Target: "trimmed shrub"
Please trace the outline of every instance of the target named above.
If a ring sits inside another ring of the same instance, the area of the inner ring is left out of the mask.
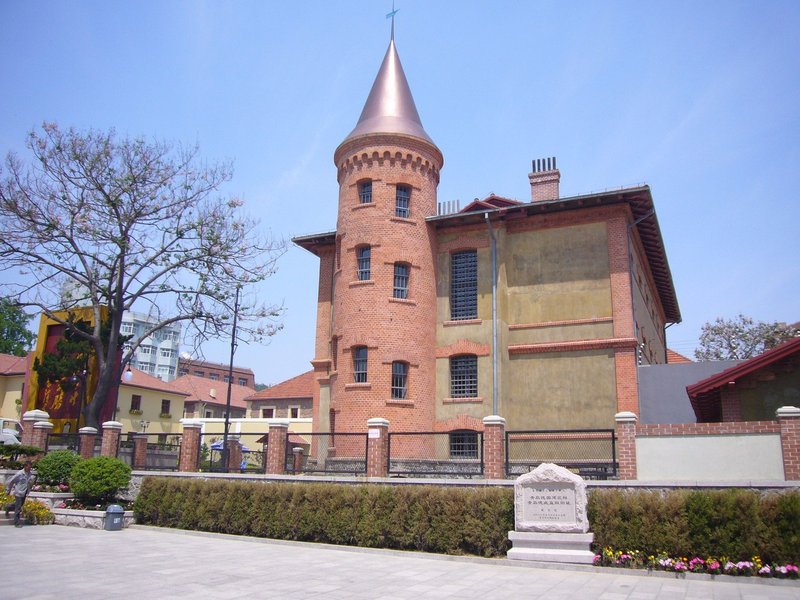
[[[76,498],[86,504],[100,504],[109,503],[116,499],[117,492],[128,487],[131,476],[131,468],[125,463],[117,458],[105,456],[100,456],[81,461],[74,466],[69,478],[69,485]]]
[[[48,485],[57,485],[67,483],[71,472],[74,466],[83,460],[79,455],[70,450],[57,450],[48,454],[36,464],[37,482]]]
[[[502,556],[509,547],[507,536],[513,525],[513,491],[500,488],[442,488],[434,486],[408,486],[350,485],[319,483],[274,483],[266,484],[246,482],[182,480],[145,477],[133,508],[138,523],[283,539],[369,547],[376,547],[458,554]]]

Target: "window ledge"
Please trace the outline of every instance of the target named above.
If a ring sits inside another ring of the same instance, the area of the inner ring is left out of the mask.
[[[394,222],[410,224],[411,225],[415,225],[418,223],[417,222],[411,219],[406,217],[392,216],[391,218],[390,216],[390,221]]]
[[[360,203],[352,207],[351,210],[358,210],[372,207],[373,208],[377,205],[374,203],[376,202],[373,201],[366,203]]]
[[[143,411],[139,409],[131,409],[127,412],[132,415],[142,415],[142,413]]]
[[[415,403],[413,400],[405,399],[390,399],[386,401],[386,406],[409,407],[413,407]]]
[[[348,284],[350,288],[354,287],[369,286],[374,286],[375,282],[372,278],[368,280],[359,280],[353,281]]]
[[[396,303],[409,305],[414,306],[418,305],[417,304],[415,300],[390,297],[388,302],[392,302]]]
[[[474,403],[476,404],[484,402],[482,397],[459,397],[457,398],[444,398],[442,403],[449,404],[461,404]]]
[[[473,319],[455,320],[447,320],[443,322],[443,326],[446,327],[465,325],[477,325],[482,324],[483,320],[478,318]]]
[[[364,383],[351,383],[345,384],[345,390],[371,389],[372,387],[371,383],[366,382]]]

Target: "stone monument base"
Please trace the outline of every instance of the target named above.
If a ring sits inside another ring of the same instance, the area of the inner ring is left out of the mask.
[[[514,546],[507,552],[507,559],[577,564],[593,564],[594,554],[589,548],[593,540],[593,533],[554,533],[509,531],[509,539]]]

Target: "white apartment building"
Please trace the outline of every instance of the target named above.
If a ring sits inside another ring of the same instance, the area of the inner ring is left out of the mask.
[[[181,327],[180,323],[167,326],[143,339],[141,338],[152,326],[156,321],[152,318],[145,314],[126,311],[123,316],[121,331],[121,335],[133,335],[132,341],[141,341],[133,356],[131,366],[167,382],[176,379],[180,347]]]

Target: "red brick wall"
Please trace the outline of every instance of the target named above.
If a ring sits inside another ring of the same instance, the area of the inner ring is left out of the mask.
[[[800,418],[796,417],[779,417],[779,421],[783,453],[784,469],[785,479],[793,481],[800,481]]]
[[[430,431],[434,421],[436,280],[434,267],[435,237],[425,218],[436,214],[437,199],[436,192],[442,160],[435,147],[415,139],[379,135],[359,139],[338,149],[336,158],[340,188],[337,236],[340,259],[331,272],[321,266],[320,305],[318,312],[316,359],[328,359],[337,369],[331,375],[331,409],[336,410],[336,429],[340,432],[363,432],[368,418],[387,418],[395,431]],[[401,401],[391,401],[391,364],[395,360],[409,363],[407,399]],[[393,299],[394,262],[410,264],[408,299]],[[354,383],[352,349],[362,345],[368,348],[368,383]],[[371,278],[367,281],[357,281],[356,247],[366,244],[371,245]],[[395,217],[395,185],[411,186],[410,218]],[[332,318],[326,323],[324,293],[326,272],[332,274]],[[372,203],[360,204],[357,184],[365,179],[372,179]],[[315,423],[319,422],[319,393],[315,397]],[[329,356],[334,335],[338,356]]]

